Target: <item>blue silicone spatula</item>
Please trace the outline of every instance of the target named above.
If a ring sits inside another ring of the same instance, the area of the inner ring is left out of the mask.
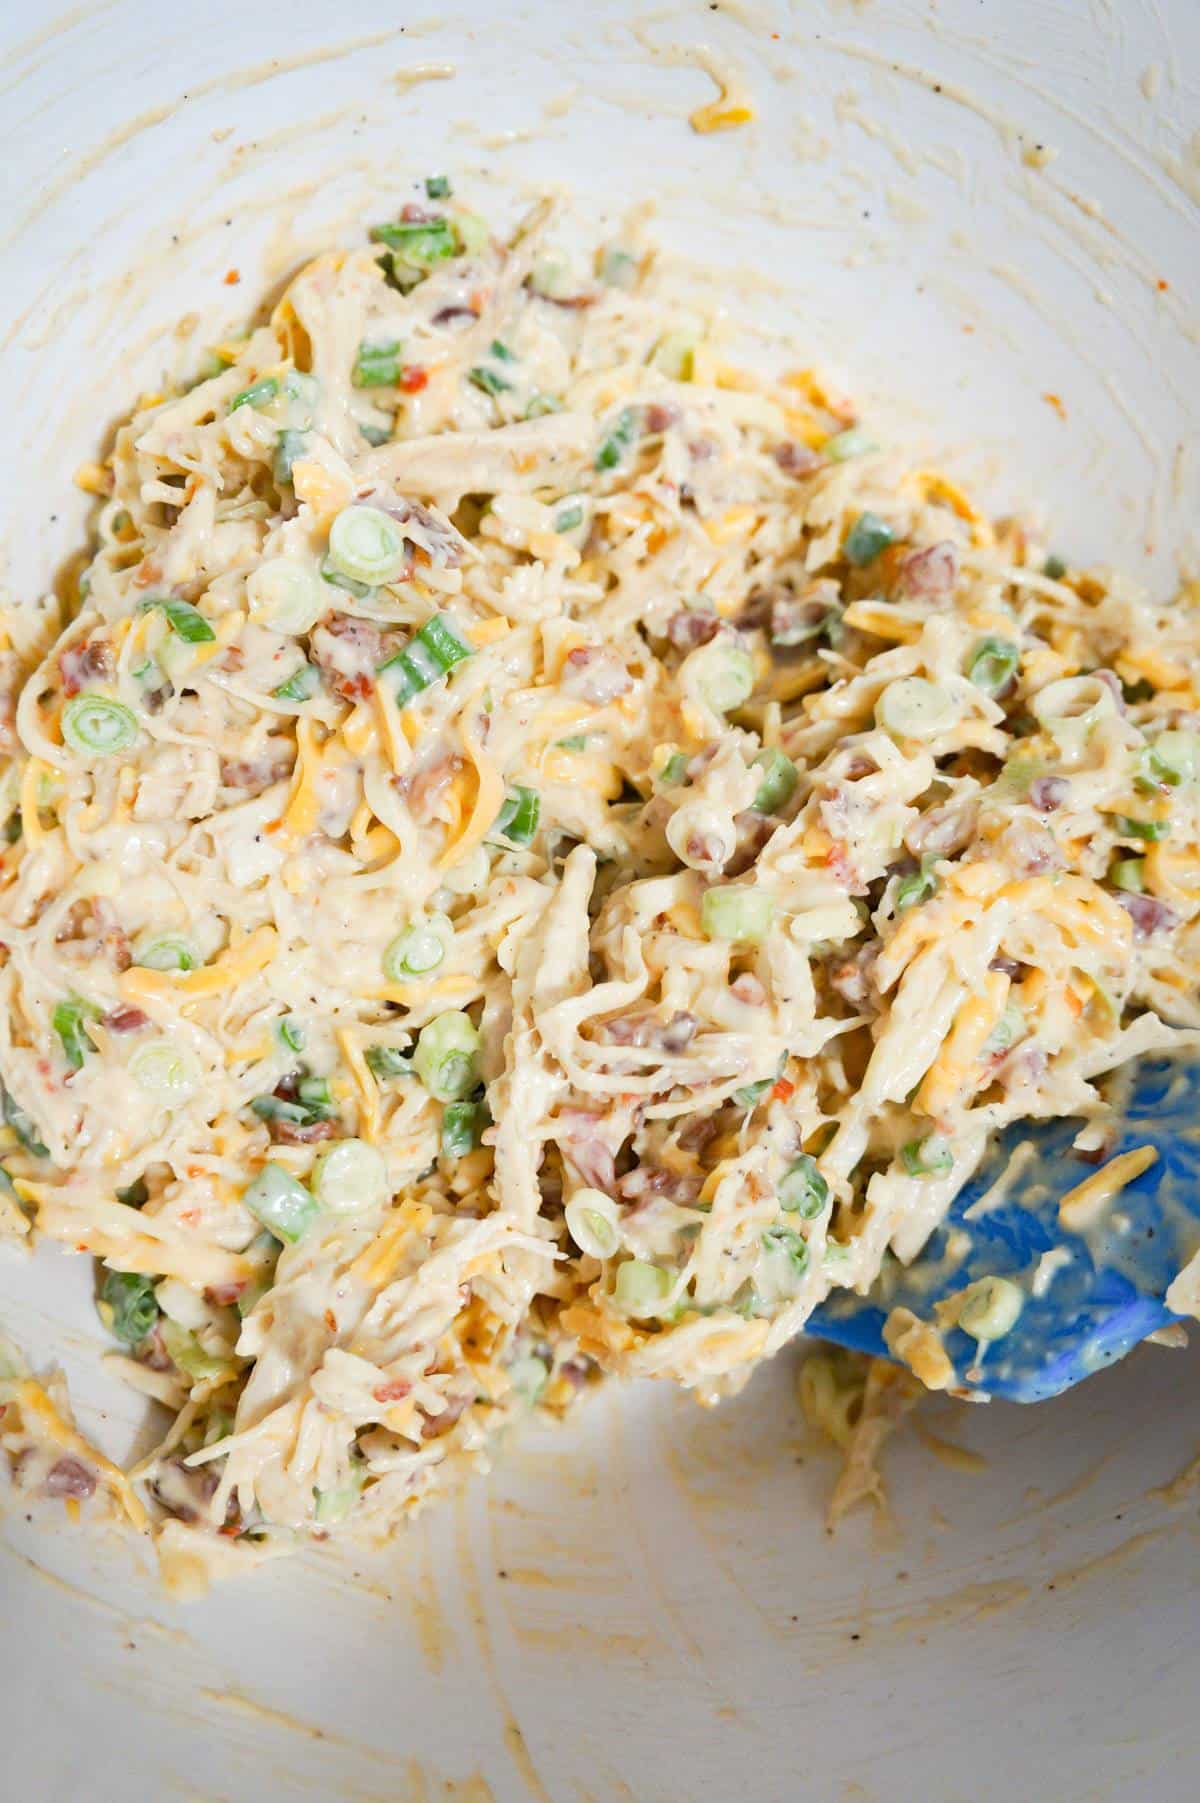
[[[806,1330],[815,1337],[886,1358],[882,1328],[892,1308],[907,1308],[922,1321],[936,1322],[934,1305],[986,1276],[1007,1278],[1022,1289],[1020,1313],[1011,1329],[999,1339],[980,1341],[956,1326],[943,1333],[942,1341],[962,1390],[1023,1401],[1048,1399],[1122,1357],[1147,1336],[1179,1319],[1165,1306],[1166,1289],[1200,1246],[1200,1063],[1175,1057],[1139,1061],[1103,1161],[1151,1145],[1157,1160],[1133,1179],[1094,1224],[1072,1232],[1059,1221],[1059,1200],[1092,1173],[1072,1144],[1083,1124],[1080,1118],[1014,1125],[1002,1134],[916,1260],[907,1268],[891,1257],[868,1296],[835,1291],[813,1314]],[[994,1202],[988,1197],[1024,1141],[1031,1145]]]

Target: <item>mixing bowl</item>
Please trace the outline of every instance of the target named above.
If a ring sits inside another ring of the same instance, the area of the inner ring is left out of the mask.
[[[861,398],[883,429],[975,481],[993,508],[1043,511],[1072,558],[1112,560],[1162,595],[1195,550],[1200,372],[1200,138],[1196,131],[1200,14],[1193,0],[860,0],[727,0],[682,6],[477,0],[430,15],[369,0],[154,7],[149,0],[102,0],[54,18],[13,0],[0,13],[3,305],[0,494],[6,581],[19,597],[39,593],[80,538],[87,505],[70,480],[123,408],[256,306],[305,255],[384,217],[415,176],[447,169],[478,206],[512,214],[529,192],[560,185],[584,234],[649,203],[680,280],[724,295],[754,357],[781,331]],[[1185,1472],[1200,1434],[1196,1358],[1150,1348],[1046,1406],[932,1406],[889,1458],[890,1515],[854,1517],[830,1540],[821,1520],[835,1465],[804,1431],[792,1357],[780,1357],[738,1400],[710,1413],[663,1387],[602,1394],[563,1429],[533,1428],[497,1465],[384,1549],[304,1555],[187,1606],[165,1600],[143,1546],[9,1509],[2,1526],[5,1794],[92,1803],[160,1797],[559,1799],[1183,1798],[1195,1794],[1197,1496]],[[135,1406],[103,1378],[86,1261],[51,1253],[0,1262],[0,1314],[37,1362],[62,1361],[88,1427],[119,1453],[142,1431]],[[690,118],[722,91],[754,116],[728,130],[698,132]]]

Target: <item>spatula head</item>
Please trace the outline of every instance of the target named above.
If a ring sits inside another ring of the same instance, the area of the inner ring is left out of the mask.
[[[1049,1398],[1123,1356],[1148,1335],[1177,1319],[1164,1304],[1167,1287],[1200,1246],[1200,1061],[1172,1057],[1139,1062],[1102,1159],[1151,1145],[1158,1160],[1126,1186],[1093,1228],[1070,1233],[1059,1223],[1059,1199],[1090,1175],[1092,1167],[1072,1147],[1083,1123],[1078,1119],[1014,1125],[1000,1137],[917,1259],[907,1268],[891,1257],[867,1297],[837,1291],[810,1317],[809,1334],[859,1350],[887,1357],[882,1328],[892,1308],[906,1307],[922,1320],[935,1321],[934,1304],[980,1278],[1000,1275],[1020,1285],[1025,1299],[1015,1326],[1000,1339],[982,1344],[957,1327],[942,1336],[962,1389],[1026,1402]],[[997,1202],[973,1213],[1025,1142],[1034,1148]]]

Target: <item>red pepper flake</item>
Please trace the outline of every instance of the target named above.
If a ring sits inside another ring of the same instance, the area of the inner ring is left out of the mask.
[[[1165,292],[1169,290],[1170,285],[1167,279],[1159,278],[1156,285],[1159,292]]]
[[[774,1101],[787,1102],[795,1092],[795,1086],[789,1079],[781,1078],[776,1081],[770,1093],[770,1099]]]
[[[237,285],[240,281],[240,272],[235,268],[231,268],[226,273],[223,279],[225,285]]]
[[[418,393],[427,386],[429,379],[428,371],[423,367],[418,365],[404,366],[401,372],[400,386],[403,391],[409,393]]]

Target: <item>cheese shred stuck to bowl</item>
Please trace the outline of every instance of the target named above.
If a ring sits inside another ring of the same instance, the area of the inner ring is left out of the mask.
[[[361,248],[321,257],[296,276],[269,324],[217,349],[199,381],[139,407],[87,481],[100,498],[95,542],[67,615],[10,609],[3,658],[2,1229],[94,1255],[99,1311],[123,1375],[171,1414],[161,1446],[129,1475],[106,1465],[23,1367],[0,1372],[3,1442],[27,1478],[75,1502],[97,1490],[151,1514],[175,1579],[354,1524],[386,1529],[531,1405],[561,1410],[596,1376],[655,1373],[716,1396],[793,1337],[831,1287],[867,1288],[888,1251],[912,1258],[1004,1123],[1100,1109],[1098,1077],[1198,1026],[1200,740],[1195,596],[1164,607],[1062,561],[1016,522],[990,522],[947,478],[893,456],[813,374],[746,372],[667,299],[650,252],[610,243],[585,268],[556,253],[548,205],[503,243],[438,182]]]

